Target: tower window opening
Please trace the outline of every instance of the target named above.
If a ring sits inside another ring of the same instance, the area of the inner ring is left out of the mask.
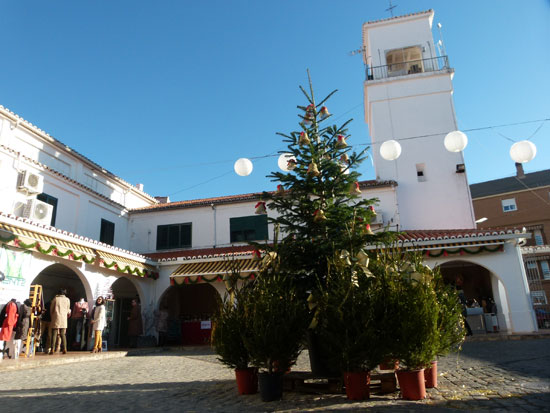
[[[388,76],[396,76],[424,72],[424,67],[422,57],[422,46],[412,46],[404,48],[394,49],[386,52],[386,61],[388,73]]]

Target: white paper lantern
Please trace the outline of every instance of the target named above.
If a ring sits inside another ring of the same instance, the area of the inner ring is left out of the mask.
[[[380,147],[380,154],[384,160],[395,160],[400,156],[401,152],[401,145],[395,140],[388,140],[383,143]]]
[[[241,158],[236,161],[234,165],[234,169],[237,174],[241,176],[246,176],[250,175],[253,169],[253,165],[251,161],[249,159],[245,158]]]
[[[522,140],[524,141],[517,142],[512,145],[510,151],[510,155],[513,160],[518,163],[523,163],[531,161],[536,155],[537,150],[535,145],[531,142],[526,140]]]
[[[287,172],[291,170],[288,167],[288,162],[292,159],[296,160],[292,153],[284,153],[279,156],[278,161],[278,166],[282,171]]]
[[[459,131],[452,131],[445,136],[444,141],[444,145],[446,149],[450,152],[460,152],[464,150],[468,143],[468,138],[463,132]]]

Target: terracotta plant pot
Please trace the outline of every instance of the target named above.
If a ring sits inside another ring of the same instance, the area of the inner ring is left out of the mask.
[[[346,391],[347,398],[351,400],[364,400],[370,398],[370,373],[365,371],[363,372],[344,372],[344,380]]]
[[[424,373],[424,369],[416,370],[400,370],[402,369],[396,371],[399,384],[403,398],[409,400],[421,400],[426,397],[426,393]]]
[[[379,368],[381,370],[397,370],[399,367],[399,360],[392,361],[391,359],[387,359],[380,363]]]
[[[267,402],[282,399],[283,385],[283,373],[277,372],[279,373],[259,373],[259,388],[262,401]]]
[[[431,362],[431,366],[430,368],[426,368],[424,372],[425,380],[425,387],[428,388],[433,388],[437,387],[437,374],[438,376],[437,367],[437,361],[433,361]]]
[[[236,380],[239,394],[243,395],[248,394],[256,394],[258,390],[258,378],[257,369],[252,367],[242,369],[235,369]]]

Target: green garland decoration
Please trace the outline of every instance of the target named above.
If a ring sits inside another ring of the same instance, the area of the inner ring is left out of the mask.
[[[132,268],[129,264],[121,268],[115,260],[109,263],[104,260],[100,260],[103,266],[109,269],[116,267],[113,269],[120,273],[126,273],[135,275],[144,278],[144,277],[156,280],[159,278],[159,274],[146,270],[141,270],[137,267]]]
[[[465,255],[463,254],[475,255],[479,254],[483,252],[491,252],[503,251],[503,245],[498,245],[493,248],[486,246],[481,246],[474,250],[469,249],[464,247],[461,247],[455,250],[441,249],[439,253],[437,253],[427,250],[425,255],[430,258],[435,258],[440,257],[444,254],[446,256],[450,254],[454,255],[456,254]]]
[[[7,244],[12,242],[15,247],[21,248],[27,250],[34,249],[42,254],[47,255],[55,254],[55,255],[63,258],[69,255],[71,259],[75,261],[83,261],[89,264],[91,264],[95,261],[95,257],[89,258],[84,254],[79,255],[75,253],[70,249],[64,252],[60,252],[57,246],[52,244],[47,248],[43,248],[38,241],[27,243],[24,242],[15,234],[6,238],[0,236],[0,241]]]

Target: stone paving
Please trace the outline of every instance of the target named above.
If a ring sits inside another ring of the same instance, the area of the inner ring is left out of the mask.
[[[0,412],[32,412],[68,409],[72,411],[141,411],[229,412],[360,411],[368,409],[381,412],[430,411],[463,411],[480,410],[503,411],[550,411],[550,339],[542,338],[534,340],[466,342],[463,353],[439,360],[439,385],[437,389],[430,389],[426,400],[415,402],[401,400],[398,392],[387,395],[372,395],[371,400],[360,402],[348,401],[343,394],[310,394],[285,392],[282,401],[262,403],[259,395],[238,396],[233,372],[223,367],[209,348],[181,349],[126,357],[96,358],[71,364],[49,365],[28,369],[10,370],[0,364]],[[306,370],[309,366],[306,355],[301,355],[296,370]]]

